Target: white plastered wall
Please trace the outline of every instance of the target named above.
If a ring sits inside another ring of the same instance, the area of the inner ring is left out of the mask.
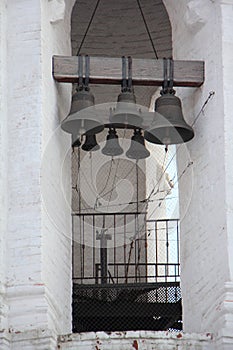
[[[71,295],[72,291],[71,264],[71,221],[69,201],[70,197],[70,158],[66,154],[70,147],[70,138],[59,130],[60,120],[69,112],[71,96],[71,85],[56,84],[52,76],[52,54],[71,55],[70,40],[70,14],[74,1],[40,0],[0,1],[0,25],[0,69],[1,73],[0,86],[1,136],[0,140],[1,156],[0,179],[1,201],[0,238],[0,260],[1,264],[0,279],[0,328],[1,332],[0,349],[8,349],[11,337],[12,349],[33,349],[36,344],[38,349],[51,349],[56,347],[56,335],[71,332]]]
[[[2,165],[0,174],[1,198],[1,212],[7,211],[5,218],[0,221],[1,229],[0,240],[7,235],[7,258],[1,270],[2,282],[6,271],[6,290],[9,309],[8,326],[11,330],[12,349],[49,349],[56,348],[56,333],[70,333],[71,327],[71,272],[70,237],[71,231],[69,202],[70,198],[70,172],[69,157],[64,156],[69,146],[69,137],[57,130],[60,120],[69,110],[71,93],[69,85],[56,84],[52,79],[51,58],[53,54],[70,55],[70,13],[74,1],[50,0],[12,0],[12,2],[1,1],[1,48],[6,47],[0,53],[1,67],[0,89],[2,98],[1,105],[1,133]],[[196,137],[188,146],[193,163],[193,188],[190,205],[182,223],[182,282],[184,305],[184,330],[195,332],[214,331],[219,338],[219,350],[230,349],[232,345],[222,347],[220,335],[225,335],[225,343],[231,344],[231,332],[227,333],[231,324],[230,306],[233,299],[231,294],[232,266],[232,240],[231,236],[232,216],[232,156],[231,147],[233,126],[231,89],[232,73],[230,55],[232,48],[232,1],[210,1],[164,0],[173,26],[174,59],[203,59],[206,63],[206,83],[199,89],[182,90],[184,106],[193,106],[192,110],[184,107],[188,121],[192,122],[199,111],[210,90],[215,90],[215,96],[209,103],[195,126]],[[190,192],[188,177],[180,183],[181,211],[188,209],[182,203],[182,196]],[[0,315],[1,328],[8,324],[2,308]],[[65,195],[57,190],[62,180]],[[4,257],[5,247],[1,244],[0,259]],[[2,345],[2,349],[7,349],[7,338]],[[51,329],[51,333],[41,331],[37,329]],[[38,345],[40,337],[48,339]],[[5,38],[2,33],[7,33]]]
[[[40,189],[41,132],[41,29],[40,2],[35,0],[31,2],[24,0],[7,2],[6,10],[7,25],[5,33],[7,42],[6,52],[7,62],[6,72],[7,76],[6,90],[7,94],[7,135],[8,139],[7,156],[8,160],[7,185],[8,202],[7,207],[7,256],[5,261],[7,273],[6,290],[6,295],[9,308],[8,319],[8,327],[13,330],[22,331],[37,325],[46,326],[46,305],[43,297],[44,293],[41,278],[41,212]]]
[[[233,120],[232,116],[233,104],[231,95],[232,69],[232,63],[231,54],[233,46],[232,24],[233,6],[233,1],[194,0],[196,1],[184,0],[177,2],[170,0],[164,0],[172,25],[174,59],[205,60],[205,83],[200,89],[186,89],[182,91],[186,118],[191,124],[198,114],[210,91],[215,91],[215,95],[210,100],[194,126],[196,136],[187,146],[193,163],[192,168],[180,182],[181,228],[181,252],[184,323],[184,330],[197,332],[206,331],[214,332],[217,340],[218,349],[232,349],[232,335],[229,331],[232,327],[232,268],[233,264],[232,243],[232,191],[233,187],[232,178],[232,140]],[[182,149],[179,156],[179,169],[183,167]],[[184,205],[186,196],[190,196],[190,206]],[[192,181],[193,187],[189,186]]]
[[[0,220],[0,267],[1,265],[0,274],[0,329],[3,329],[7,327],[7,308],[5,296],[6,287],[5,282],[5,264],[4,264],[6,253],[6,245],[5,243],[7,227],[7,168],[8,164],[7,159],[7,103],[6,98],[7,94],[6,83],[7,85],[6,62],[6,47],[7,43],[5,35],[6,29],[6,1],[1,1],[0,6],[0,120],[1,118],[0,127],[0,197],[0,213],[1,211]]]
[[[63,132],[60,127],[60,122],[69,113],[71,98],[71,84],[59,84],[55,82],[52,76],[52,55],[71,55],[70,28],[70,22],[72,5],[75,1],[61,1],[53,0],[51,1],[42,1],[42,94],[42,144],[41,177],[42,221],[42,229],[43,233],[42,242],[42,277],[46,287],[46,297],[49,307],[49,319],[48,317],[49,328],[55,327],[58,334],[71,332],[71,316],[72,312],[71,308],[72,298],[72,273],[71,248],[72,244],[71,231],[71,173],[70,152],[71,140],[70,136]]]

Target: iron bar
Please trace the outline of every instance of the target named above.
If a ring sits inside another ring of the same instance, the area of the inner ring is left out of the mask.
[[[75,263],[73,271],[73,276],[74,280],[80,283],[93,283],[104,284],[108,283],[112,284],[125,283],[160,282],[179,281],[180,264],[179,263],[179,221],[175,219],[167,220],[148,220],[146,223],[151,223],[150,229],[154,231],[150,236],[152,240],[152,244],[150,246],[147,240],[147,230],[143,231],[139,237],[138,234],[136,221],[140,216],[140,213],[131,213],[96,213],[73,215],[74,223],[76,216],[79,221],[79,226],[74,224],[74,228],[81,230],[75,234],[75,237],[80,237],[80,243],[75,240],[75,254],[73,254],[73,259]],[[92,240],[92,259],[88,258],[85,244],[87,237],[91,232]],[[111,249],[112,254],[108,257],[107,240],[113,238],[113,247]],[[108,217],[108,228],[109,232],[101,232],[105,226],[100,223]],[[148,261],[148,249],[154,249],[154,261]],[[96,239],[99,231],[100,246],[96,247]],[[124,235],[121,239],[122,243],[118,245],[118,240],[122,233]],[[175,260],[169,258],[172,253],[175,257]],[[168,224],[174,222],[176,226]],[[120,232],[118,229],[118,223],[120,226]],[[143,213],[141,217],[145,220]],[[172,244],[169,244],[170,240]]]

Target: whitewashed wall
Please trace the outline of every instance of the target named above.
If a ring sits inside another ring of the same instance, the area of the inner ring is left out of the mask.
[[[52,80],[51,59],[53,54],[70,55],[70,13],[75,0],[12,0],[7,2],[3,0],[0,5],[0,77],[0,109],[1,113],[0,166],[1,215],[0,220],[0,281],[0,348],[14,350],[57,349],[57,335],[71,332],[71,235],[70,210],[70,157],[64,157],[69,147],[69,137],[57,129],[60,121],[69,111],[71,93],[69,85],[57,84]],[[210,338],[204,340],[197,335],[187,338],[164,338],[158,342],[142,333],[138,339],[139,349],[171,349],[232,350],[232,248],[232,212],[233,208],[232,157],[233,104],[231,96],[232,72],[232,27],[233,1],[189,0],[164,0],[172,23],[174,59],[204,59],[206,63],[206,82],[200,89],[183,89],[185,112],[191,124],[211,90],[216,91],[214,96],[195,125],[196,138],[187,146],[193,163],[193,187],[188,212],[185,199],[190,192],[190,179],[192,172],[187,172],[180,184],[182,227],[182,282],[184,306],[184,325],[187,332],[215,332],[215,348]],[[134,339],[129,336],[130,340],[108,338],[102,348],[109,349],[122,347],[137,349]],[[60,345],[62,349],[91,348],[95,343],[83,343],[81,336],[74,336],[72,342],[61,341]],[[179,164],[182,169],[184,159],[181,154]]]
[[[213,342],[210,334],[201,334],[203,335],[175,333],[173,334],[166,332],[160,332],[140,331],[134,332],[114,332],[110,334],[104,333],[105,332],[75,334],[70,336],[60,338],[59,345],[61,350],[74,350],[78,349],[87,350],[165,350],[212,350]]]
[[[1,265],[0,274],[0,329],[3,329],[7,327],[7,309],[5,297],[5,271],[6,244],[7,222],[7,169],[8,165],[7,158],[7,102],[6,100],[7,96],[6,92],[7,92],[6,86],[7,84],[7,74],[6,69],[7,65],[6,60],[6,47],[7,43],[5,34],[7,29],[6,8],[6,1],[1,1],[0,6],[0,121],[0,168],[0,213],[1,211],[0,220],[0,267]]]
[[[56,335],[71,332],[71,241],[70,208],[68,204],[70,197],[70,168],[69,157],[64,157],[70,145],[69,137],[56,130],[60,123],[60,118],[70,109],[71,89],[68,85],[64,87],[56,85],[52,77],[52,54],[70,55],[70,13],[72,6],[71,0],[66,7],[64,1],[14,0],[10,2],[2,1],[0,7],[1,26],[0,31],[0,49],[1,75],[0,81],[1,139],[1,159],[0,182],[1,196],[0,243],[1,280],[0,289],[0,349],[8,349],[12,342],[11,349],[51,349],[56,347]],[[62,182],[65,195],[59,189]],[[57,40],[63,36],[63,41]]]
[[[41,211],[40,188],[41,140],[41,81],[42,77],[41,64],[41,25],[40,2],[35,0],[31,2],[26,0],[8,2],[6,7],[7,25],[6,37],[7,41],[7,123],[8,146],[7,151],[8,162],[7,187],[8,198],[7,237],[7,256],[6,260],[7,278],[6,285],[9,310],[8,319],[8,327],[17,330],[25,330],[40,325],[44,328],[47,324],[46,315],[46,304],[44,298],[44,288],[41,276]]]
[[[232,349],[233,345],[232,330],[232,262],[233,256],[230,252],[232,248],[232,212],[233,196],[231,195],[232,185],[232,138],[233,120],[232,116],[233,104],[230,90],[232,75],[232,62],[231,55],[233,42],[232,29],[233,1],[180,1],[164,0],[173,28],[173,47],[175,59],[205,59],[205,83],[200,89],[184,92],[185,111],[188,121],[192,123],[198,114],[210,91],[215,90],[215,94],[194,126],[196,135],[194,140],[187,145],[193,164],[192,168],[193,174],[189,171],[180,183],[180,198],[182,222],[181,229],[181,245],[182,283],[184,314],[184,327],[186,331],[212,331],[216,333],[218,340],[218,349]],[[183,205],[186,197],[190,195],[191,190],[191,201],[189,207]],[[179,158],[179,166],[182,167],[182,151]],[[193,182],[193,189],[188,180],[192,178]],[[182,211],[187,211],[184,216]]]
[[[60,127],[61,120],[69,113],[71,98],[71,84],[58,84],[53,80],[52,73],[52,55],[71,55],[70,30],[70,13],[72,6],[72,1],[68,2],[54,0],[54,1],[41,1],[42,19],[41,43],[42,51],[42,56],[41,60],[42,70],[42,83],[41,87],[42,97],[42,136],[41,171],[42,228],[43,235],[42,238],[42,280],[46,287],[46,299],[48,303],[48,323],[49,329],[53,329],[59,334],[66,332],[71,332],[71,318],[72,274],[71,248],[72,244],[71,237],[71,175],[70,150],[71,140],[70,136],[63,132]]]

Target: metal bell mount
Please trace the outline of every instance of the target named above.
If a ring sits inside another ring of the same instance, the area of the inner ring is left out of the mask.
[[[101,124],[98,119],[94,109],[94,96],[90,91],[88,86],[89,82],[89,58],[87,55],[85,58],[85,81],[83,81],[83,56],[78,56],[79,64],[79,79],[78,86],[75,92],[72,97],[71,108],[69,114],[61,124],[61,128],[68,133],[72,134],[72,144],[83,135],[89,134],[93,135],[100,132],[104,129],[104,125]]]
[[[141,113],[139,109],[137,109],[136,100],[135,93],[134,95],[132,84],[132,58],[128,56],[128,79],[126,79],[126,59],[123,55],[122,60],[122,79],[121,92],[118,96],[116,108],[110,115],[110,123],[116,128],[129,128],[140,127],[142,123],[142,118]]]
[[[169,59],[170,63],[170,79],[168,85],[167,74],[167,61],[169,60],[164,60],[164,79],[163,88],[160,93],[161,93],[161,97],[158,98],[155,103],[155,117],[150,127],[145,131],[144,136],[146,140],[152,143],[158,144],[162,144],[166,145],[184,143],[190,141],[194,136],[194,132],[192,127],[187,124],[184,118],[182,110],[181,100],[175,96],[175,91],[173,88],[173,61]]]

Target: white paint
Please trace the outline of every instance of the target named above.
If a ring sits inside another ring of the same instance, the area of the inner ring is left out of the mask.
[[[1,350],[40,350],[57,350],[57,338],[55,333],[49,330],[41,329],[36,329],[31,331],[19,332],[8,332],[4,331],[0,333],[0,346]]]
[[[207,23],[208,19],[208,4],[207,2],[203,2],[203,0],[192,0],[188,2],[187,7],[186,13],[184,17],[185,23],[187,27],[192,33],[194,36],[200,30],[201,30],[203,26]]]
[[[74,1],[13,0],[9,2],[1,1],[0,8],[0,98],[1,125],[0,132],[0,190],[1,196],[0,247],[0,349],[16,350],[57,349],[56,335],[71,333],[71,257],[70,184],[70,159],[67,153],[71,139],[58,129],[60,121],[70,110],[71,86],[53,82],[51,68],[51,58],[53,54],[67,55],[71,54],[70,41],[70,15]],[[62,349],[86,348],[96,346],[96,337],[100,338],[104,349],[131,348],[135,337],[139,342],[142,349],[172,349],[231,350],[233,342],[232,330],[233,272],[233,242],[232,238],[233,184],[232,180],[233,166],[232,138],[233,128],[233,100],[231,95],[233,38],[232,24],[233,6],[232,1],[206,1],[204,15],[194,6],[197,2],[164,0],[173,28],[174,59],[204,59],[206,63],[206,83],[199,89],[177,89],[177,94],[183,97],[185,115],[188,122],[192,123],[211,90],[215,90],[215,95],[195,125],[196,137],[188,146],[193,164],[193,189],[189,211],[184,214],[187,207],[186,198],[190,191],[191,169],[180,182],[181,214],[184,218],[182,222],[182,244],[181,251],[183,300],[184,306],[184,323],[186,331],[199,333],[210,331],[214,333],[215,344],[208,338],[196,334],[180,337],[142,332],[138,334],[128,333],[124,336],[93,334],[90,340],[82,335],[72,336],[69,342],[66,336],[60,343]],[[186,165],[182,148],[179,157],[179,169]],[[51,17],[51,9],[56,3],[62,5]]]
[[[59,344],[61,350],[74,350],[78,349],[89,350],[131,350],[139,349],[140,350],[173,350],[177,349],[182,350],[192,350],[196,349],[201,350],[212,350],[212,344],[211,335],[200,335],[175,333],[143,331],[134,332],[133,330],[128,332],[114,332],[110,334],[104,333],[105,332],[75,334],[70,336],[60,338]]]
[[[193,189],[189,209],[181,223],[181,258],[182,272],[181,276],[184,313],[184,330],[199,332],[208,330],[216,334],[216,349],[232,349],[233,345],[232,328],[232,262],[232,215],[231,211],[233,198],[232,193],[232,151],[232,116],[233,104],[230,90],[232,78],[232,63],[231,56],[233,40],[232,35],[232,2],[226,2],[220,7],[220,2],[204,2],[205,9],[204,13],[208,13],[208,21],[196,31],[195,35],[189,30],[187,21],[182,21],[189,11],[190,21],[196,22],[196,10],[190,12],[190,2],[184,0],[177,2],[170,0],[164,0],[173,28],[173,46],[175,59],[205,59],[205,83],[200,89],[189,91],[183,89],[184,99],[184,112],[191,124],[194,120],[212,89],[216,93],[207,105],[204,114],[200,116],[194,127],[196,135],[194,140],[187,144],[193,163]],[[187,173],[180,181],[180,193],[181,215],[184,209],[184,201],[190,190],[191,173]],[[184,164],[181,152],[178,156],[179,170]]]
[[[42,57],[41,61],[42,67],[42,126],[41,180],[42,218],[42,230],[43,234],[42,239],[42,280],[46,287],[46,301],[48,304],[48,325],[49,329],[53,329],[59,334],[71,331],[71,290],[72,286],[71,267],[71,218],[70,197],[71,191],[70,156],[69,152],[70,146],[70,137],[61,131],[60,126],[61,118],[68,113],[70,107],[71,91],[71,84],[64,84],[59,86],[54,81],[52,77],[51,62],[52,56],[56,54],[63,55],[71,55],[70,38],[70,20],[69,16],[65,17],[63,21],[57,22],[56,26],[52,25],[49,19],[51,14],[49,2],[42,2]]]
[[[6,262],[7,278],[6,285],[7,289],[6,294],[9,308],[8,323],[9,328],[24,330],[39,324],[46,327],[46,308],[43,289],[37,286],[42,284],[41,277],[41,213],[39,177],[41,145],[41,67],[40,63],[41,53],[41,41],[40,36],[41,22],[39,1],[30,2],[26,0],[8,2],[6,10],[7,20],[7,98],[8,144],[7,155],[8,159],[7,190],[8,194],[7,241],[7,257]]]
[[[49,8],[51,16],[50,21],[50,22],[55,24],[63,20],[64,20],[65,14],[65,0],[49,0]]]
[[[1,115],[3,122],[1,126],[1,153],[8,161],[4,160],[4,165],[1,169],[0,184],[3,196],[1,200],[1,213],[8,211],[1,223],[0,241],[5,236],[7,255],[5,260],[6,278],[6,298],[8,303],[8,323],[5,315],[7,310],[4,299],[4,285],[0,286],[1,307],[0,312],[0,329],[9,329],[18,334],[38,328],[49,329],[60,334],[71,332],[71,239],[70,210],[61,191],[57,191],[54,185],[61,188],[60,182],[64,180],[64,190],[69,201],[70,187],[70,172],[69,157],[65,158],[65,153],[70,144],[70,139],[61,132],[54,133],[60,123],[60,115],[64,115],[63,107],[69,110],[71,86],[58,87],[52,79],[51,60],[53,54],[70,54],[70,14],[71,8],[67,6],[67,19],[53,28],[49,19],[49,2],[21,0],[9,3],[1,2],[1,47],[6,50],[1,52],[1,78],[0,86],[1,100]],[[53,134],[53,149],[45,147]],[[1,262],[1,282],[4,282],[4,268]],[[4,244],[1,244],[0,259],[4,257]],[[61,108],[56,106],[60,95],[64,97],[60,101]],[[19,349],[19,344],[14,344],[13,348]],[[48,207],[44,204],[49,197]],[[59,173],[63,164],[63,174]],[[64,36],[63,42],[57,39]],[[49,206],[52,198],[53,206]],[[48,165],[45,170],[46,160]],[[2,35],[4,31],[5,39]]]
[[[0,115],[1,119],[0,126],[0,196],[0,209],[1,213],[0,218],[0,267],[1,265],[0,274],[0,329],[7,328],[7,306],[5,298],[6,268],[4,262],[6,258],[6,245],[7,223],[7,172],[8,168],[7,151],[8,147],[7,142],[7,94],[6,90],[7,80],[7,74],[6,70],[7,66],[7,42],[5,34],[7,29],[6,6],[6,1],[1,1],[0,6],[0,48],[1,46],[0,55]]]

